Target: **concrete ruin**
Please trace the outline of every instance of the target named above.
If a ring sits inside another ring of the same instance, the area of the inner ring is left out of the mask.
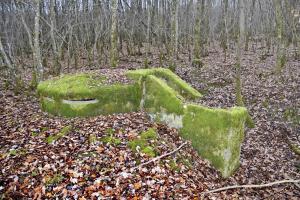
[[[120,113],[132,112],[142,110],[148,113],[152,120],[163,123],[178,129],[182,137],[190,141],[201,157],[207,159],[214,167],[220,171],[223,177],[229,177],[238,168],[239,164],[241,145],[244,138],[244,126],[248,113],[246,108],[242,107],[234,107],[229,109],[211,108],[196,104],[193,100],[200,98],[202,95],[170,70],[162,68],[153,68],[128,71],[126,74],[133,82],[126,84],[104,84],[105,77],[82,73],[81,74],[67,75],[44,81],[39,84],[37,90],[40,97],[41,107],[45,111],[55,115],[69,117],[82,117]]]

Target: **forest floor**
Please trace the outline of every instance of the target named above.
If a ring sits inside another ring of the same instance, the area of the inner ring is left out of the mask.
[[[87,118],[74,118],[70,119],[53,116],[41,111],[37,97],[30,91],[16,96],[11,90],[5,90],[1,83],[0,98],[0,199],[26,199],[30,198],[39,199],[70,198],[78,199],[117,198],[148,199],[152,198],[163,199],[195,199],[200,198],[202,192],[226,186],[248,184],[261,184],[286,179],[300,179],[299,156],[291,150],[291,144],[300,147],[299,132],[300,62],[291,58],[288,62],[280,75],[274,74],[275,56],[270,56],[262,60],[259,52],[248,51],[244,54],[242,69],[243,94],[245,103],[256,124],[255,128],[246,129],[241,155],[241,166],[233,176],[227,179],[222,179],[220,173],[213,169],[208,162],[199,157],[189,143],[174,154],[135,170],[130,170],[140,164],[152,159],[143,153],[130,151],[127,142],[152,126],[157,130],[158,138],[150,141],[159,156],[175,149],[184,143],[177,131],[164,125],[151,122],[144,113],[140,112]],[[234,57],[232,53],[225,63],[224,56],[220,51],[211,51],[208,56],[203,59],[204,65],[201,69],[189,66],[186,59],[179,60],[176,73],[206,95],[198,102],[208,106],[219,107],[229,107],[234,106],[235,99],[234,78]],[[251,189],[235,189],[202,196],[206,199],[300,199],[300,187],[295,184],[289,183],[270,187]],[[125,58],[119,65],[123,68],[136,68],[143,63],[143,59]],[[102,137],[111,135],[119,141],[112,144],[103,142],[91,141],[91,136]],[[57,134],[63,130],[67,130],[67,134],[53,143],[48,143],[46,138],[50,135]],[[158,66],[158,58],[153,55],[153,66]]]

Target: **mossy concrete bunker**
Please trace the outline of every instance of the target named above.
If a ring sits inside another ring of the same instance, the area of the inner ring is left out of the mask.
[[[230,109],[209,108],[196,104],[190,102],[195,99],[200,98],[201,94],[175,74],[168,69],[158,68],[146,69],[134,70],[126,72],[126,76],[133,80],[127,84],[105,84],[106,77],[102,76],[85,73],[69,75],[65,75],[42,82],[38,86],[37,90],[40,97],[42,109],[55,115],[70,117],[80,117],[139,111],[137,110],[145,110],[153,120],[164,123],[179,130],[182,137],[191,141],[193,146],[203,158],[209,160],[212,165],[221,172],[223,177],[228,177],[239,167],[240,150],[244,135],[244,125],[248,114],[246,108],[240,107],[234,107]]]
[[[104,84],[106,77],[93,75],[94,74],[88,74],[80,73],[82,74],[66,75],[45,81],[39,84],[37,89],[38,93],[41,98],[41,103],[42,109],[52,114],[69,117],[84,116],[93,116],[103,114],[103,115],[107,114],[118,113],[131,112],[139,110],[139,106],[141,95],[140,85],[136,82],[129,84],[118,84],[118,83],[110,85]]]

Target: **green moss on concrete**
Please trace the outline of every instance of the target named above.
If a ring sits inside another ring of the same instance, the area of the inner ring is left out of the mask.
[[[146,76],[145,85],[144,105],[144,109],[151,117],[151,118],[157,121],[165,123],[172,127],[181,128],[182,126],[183,104],[183,97],[178,94],[175,90],[168,86],[165,82],[158,78],[152,75]]]
[[[189,104],[186,107],[183,119],[183,127],[180,132],[184,138],[192,141],[192,145],[199,153],[202,157],[208,159],[212,164],[215,167],[222,173],[223,177],[227,177],[231,175],[239,165],[240,149],[244,136],[244,126],[247,115],[247,110],[244,108],[236,107],[228,110],[222,109],[216,109],[206,108],[202,106]]]
[[[179,93],[179,94],[185,98],[190,99],[195,99],[201,97],[201,94],[187,83],[174,73],[171,70],[163,68],[154,68],[150,69],[144,69],[129,71],[127,73],[128,76],[132,78],[137,80],[141,78],[141,77],[145,77],[151,75],[153,75],[165,81],[167,84],[169,86]]]
[[[105,77],[82,73],[80,74],[62,75],[62,76],[47,80],[40,83],[37,88],[37,91],[40,96],[44,96],[49,97],[55,99],[62,99],[60,98],[77,100],[95,98],[98,88],[103,85],[103,81],[105,80]]]
[[[55,115],[70,117],[83,116],[96,116],[94,115],[133,112],[139,109],[141,98],[141,91],[140,86],[137,82],[133,84],[123,85],[118,84],[112,85],[99,85],[97,88],[93,88],[91,94],[87,95],[90,92],[86,92],[84,97],[80,94],[75,94],[64,96],[61,94],[57,95],[56,98],[51,98],[52,94],[50,92],[50,97],[45,94],[42,94],[46,96],[41,96],[41,106],[43,110]],[[70,96],[79,98],[80,95],[83,101],[78,101],[70,98]],[[84,99],[90,99],[90,101],[84,101]],[[72,83],[70,81],[70,86]]]
[[[46,138],[46,142],[49,144],[50,144],[56,141],[66,135],[72,130],[72,126],[69,125],[69,126],[64,127],[59,133],[52,135],[51,135]]]
[[[183,97],[181,96],[164,82],[160,79],[152,75],[148,75],[146,79],[146,89],[145,102],[144,106],[145,110],[151,113],[163,112],[170,113],[174,113],[179,115],[183,114]]]

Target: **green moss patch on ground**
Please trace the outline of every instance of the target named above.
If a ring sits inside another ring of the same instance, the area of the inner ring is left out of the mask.
[[[140,151],[150,157],[155,157],[157,153],[156,154],[155,148],[151,142],[152,141],[156,141],[158,137],[158,136],[155,129],[151,128],[148,129],[148,130],[141,133],[139,137],[128,142],[128,147],[134,152]]]
[[[114,136],[115,132],[114,129],[110,128],[105,131],[107,135],[107,136],[102,137],[98,140],[104,143],[113,145],[117,145],[121,144],[121,139],[118,138]]]
[[[10,149],[8,153],[7,152],[7,156],[23,156],[27,154],[27,150],[22,148],[18,149]]]
[[[285,120],[289,121],[296,125],[298,124],[299,126],[300,122],[300,111],[299,107],[297,108],[293,107],[289,107],[287,108],[286,108],[283,114]]]
[[[57,173],[58,174],[55,174],[51,177],[49,176],[45,178],[45,184],[48,185],[56,185],[62,182],[64,178],[61,174]]]
[[[148,129],[148,130],[141,133],[140,135],[141,139],[146,140],[155,140],[159,137],[158,136],[155,129],[151,128]]]
[[[106,144],[117,145],[121,144],[121,142],[122,142],[120,138],[114,136],[115,133],[113,129],[110,128],[106,130],[106,135],[101,137],[97,137],[96,134],[90,134],[88,138],[89,144],[94,144],[98,142],[101,142]]]
[[[223,177],[227,177],[231,175],[239,165],[240,149],[244,136],[244,126],[247,115],[247,110],[244,108],[237,107],[229,109],[230,110],[208,108],[197,105],[191,104],[187,105],[183,119],[183,128],[180,130],[182,137],[191,141],[193,146],[199,153],[203,157],[210,161],[214,167],[218,169],[222,173]]]
[[[72,130],[72,126],[69,125],[69,126],[64,127],[59,133],[52,135],[51,135],[46,138],[46,142],[49,144],[50,144],[61,138],[66,135]]]
[[[100,142],[101,141],[107,144],[117,145],[121,144],[121,140],[120,139],[113,136],[107,136],[100,138]]]

